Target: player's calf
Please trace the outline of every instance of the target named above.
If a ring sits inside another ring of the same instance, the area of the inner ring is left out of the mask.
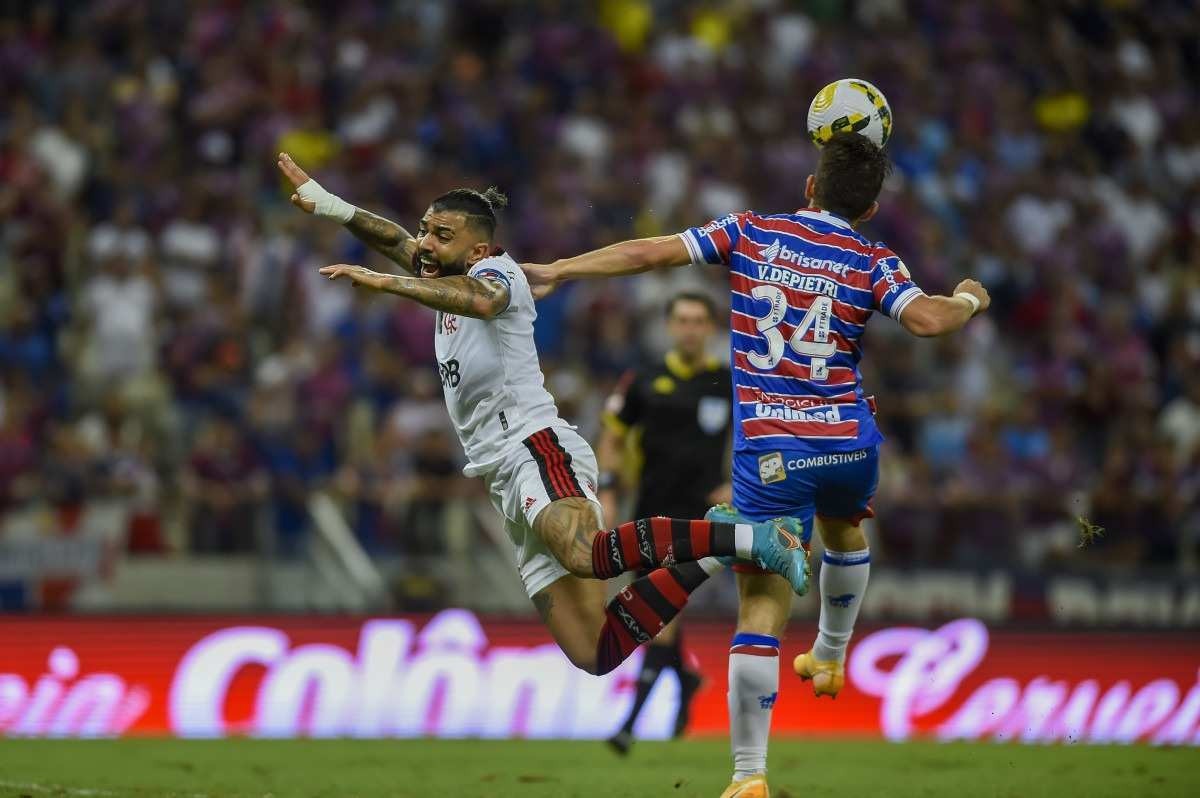
[[[619,666],[637,647],[658,635],[686,604],[693,591],[724,566],[710,557],[699,563],[685,563],[665,569],[657,569],[621,590],[612,600],[605,604],[603,582],[565,575],[538,592],[532,599],[547,628],[562,651],[576,667],[594,675],[607,673]]]
[[[803,528],[797,519],[781,518],[759,523],[734,523],[718,520],[691,520],[656,517],[625,523],[615,528],[598,532],[592,540],[592,572],[598,578],[610,578],[626,571],[665,566],[712,557],[732,557],[752,561],[785,577],[797,594],[804,595],[808,586],[807,552],[802,545]]]
[[[603,674],[615,669],[640,645],[648,642],[660,633],[683,608],[695,590],[723,566],[712,557],[696,562],[681,563],[667,568],[659,568],[636,580],[620,591],[608,604],[596,648],[596,673]]]
[[[626,572],[673,566],[678,563],[699,561],[707,557],[733,557],[752,561],[787,578],[796,593],[802,595],[808,591],[808,573],[807,550],[802,546],[803,526],[797,519],[783,518],[757,523],[732,523],[720,520],[698,520],[655,517],[629,522],[608,530],[601,529],[595,503],[581,497],[570,497],[554,501],[536,517],[534,528],[558,561],[573,575],[585,578],[609,579]]]

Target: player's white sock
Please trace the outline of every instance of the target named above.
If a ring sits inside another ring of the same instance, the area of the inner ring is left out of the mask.
[[[868,582],[870,557],[868,547],[859,551],[847,552],[825,551],[820,574],[820,589],[821,601],[818,636],[813,648],[813,658],[823,661],[844,661],[847,645],[850,640]]]
[[[754,558],[752,553],[754,537],[754,527],[750,524],[735,524],[735,548],[737,557],[746,560],[750,560]]]
[[[778,695],[779,677],[779,640],[773,636],[743,633],[738,633],[733,639],[730,651],[728,674],[731,742],[734,762],[734,781],[766,771],[767,748],[772,712]]]

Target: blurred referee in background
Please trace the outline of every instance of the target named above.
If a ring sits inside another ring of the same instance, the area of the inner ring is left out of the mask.
[[[597,452],[601,473],[598,493],[608,523],[659,515],[680,518],[700,518],[711,505],[730,500],[728,461],[731,379],[729,368],[706,352],[716,328],[717,309],[708,295],[687,292],[675,295],[666,305],[667,330],[672,346],[659,364],[625,373],[606,405],[603,430]],[[679,677],[681,692],[674,733],[678,737],[687,727],[691,700],[701,683],[701,676],[684,663],[680,620],[674,620],[646,647],[633,707],[621,730],[608,741],[618,753],[626,754],[633,740],[632,730],[643,706],[663,668],[673,668]],[[622,474],[639,471],[633,515],[620,513]],[[636,468],[622,468],[630,458]]]

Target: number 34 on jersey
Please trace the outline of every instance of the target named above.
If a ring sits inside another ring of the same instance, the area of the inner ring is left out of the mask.
[[[762,370],[771,370],[780,363],[788,346],[796,353],[810,358],[810,379],[815,382],[824,382],[828,377],[827,359],[836,354],[836,343],[830,340],[829,335],[833,304],[831,297],[819,296],[815,298],[799,324],[786,342],[779,326],[786,317],[789,307],[784,291],[774,285],[758,285],[752,289],[751,294],[755,299],[766,300],[770,303],[766,314],[756,319],[756,325],[759,332],[763,334],[767,344],[767,354],[753,352],[746,357],[752,365]]]

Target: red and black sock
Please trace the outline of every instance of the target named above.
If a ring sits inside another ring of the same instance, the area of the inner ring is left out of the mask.
[[[593,540],[592,563],[595,576],[602,579],[612,578],[623,572],[693,561],[709,556],[736,556],[736,525],[728,523],[656,517],[625,523],[597,534]]]
[[[710,576],[698,562],[688,562],[667,568],[659,568],[622,589],[607,607],[605,624],[602,628],[597,649],[597,674],[604,674],[616,668],[640,645],[652,639],[671,621],[686,604],[692,593]]]

